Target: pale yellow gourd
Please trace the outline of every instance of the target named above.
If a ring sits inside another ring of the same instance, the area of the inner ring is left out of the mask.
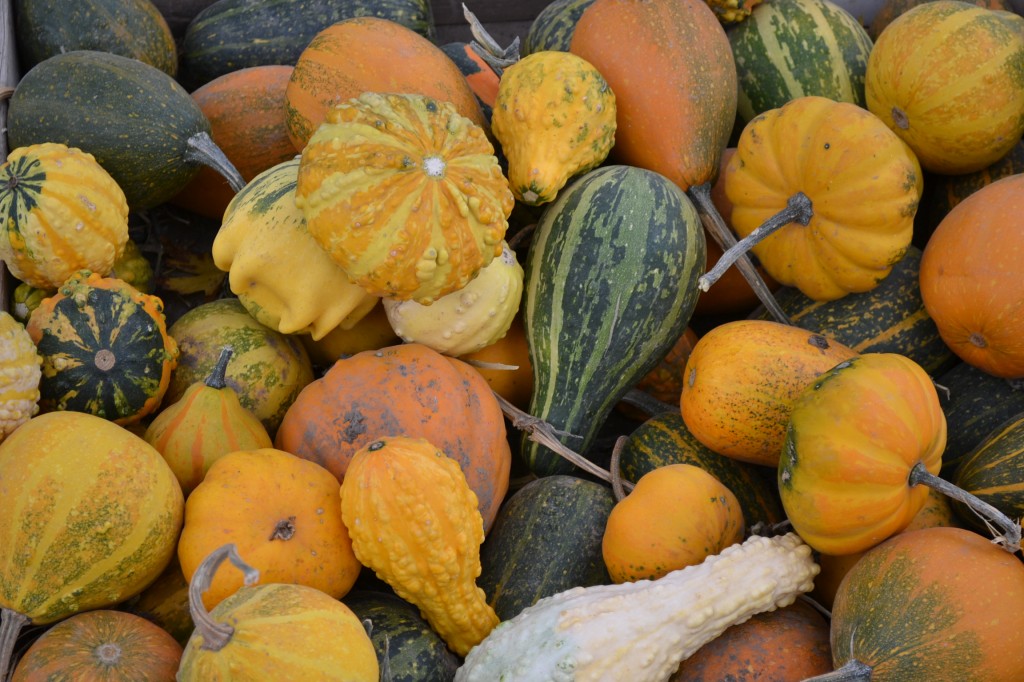
[[[295,192],[300,158],[296,157],[270,168],[254,178],[230,201],[212,248],[213,260],[219,269],[229,272],[229,285],[247,311],[262,324],[284,334],[305,333],[317,341],[335,328],[349,329],[371,310],[379,299],[350,281],[345,273],[309,234],[303,214],[295,204]]]
[[[455,682],[492,682],[496,680],[628,680],[632,682],[661,682],[668,679],[681,662],[732,625],[740,623],[755,614],[791,604],[799,595],[810,591],[820,567],[812,560],[811,550],[795,533],[770,538],[755,536],[706,559],[703,563],[678,570],[655,580],[573,588],[538,601],[498,627],[465,657],[464,665],[456,672]]]
[[[491,128],[507,159],[509,184],[516,198],[526,204],[537,205],[550,202],[572,176],[593,169],[606,158],[614,143],[616,127],[616,100],[611,88],[595,67],[583,58],[564,51],[541,51],[529,55],[506,69],[502,74],[493,108]]]
[[[0,310],[0,442],[15,429],[38,412],[39,389],[42,359],[24,326],[5,311]]]
[[[471,282],[461,289],[438,299],[427,307],[414,301],[383,300],[383,305],[392,328],[404,341],[420,343],[444,354],[456,357],[477,351],[497,341],[506,334],[519,308],[523,289],[524,272],[513,251],[504,242],[502,256],[494,259]]]

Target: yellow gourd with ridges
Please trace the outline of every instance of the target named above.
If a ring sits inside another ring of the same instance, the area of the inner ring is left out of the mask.
[[[501,257],[493,260],[478,276],[462,289],[442,297],[427,307],[416,302],[384,299],[383,304],[392,328],[404,341],[420,343],[441,353],[456,357],[477,351],[497,341],[506,334],[519,308],[523,287],[524,272],[512,250],[505,245]]]
[[[525,203],[535,205],[550,202],[572,176],[592,169],[604,161],[613,146],[616,127],[616,103],[612,90],[596,68],[581,57],[562,51],[543,51],[531,54],[506,69],[502,75],[492,115],[491,127],[507,158],[509,183],[516,198]]]
[[[349,329],[374,307],[378,299],[350,281],[346,274],[309,234],[302,212],[295,204],[295,189],[300,161],[297,157],[272,167],[256,176],[229,203],[212,248],[213,259],[217,267],[228,272],[230,287],[250,314],[261,323],[284,334],[306,333],[318,340],[337,327]]]
[[[483,129],[457,112],[453,105],[419,95],[367,93],[331,109],[302,152],[295,201],[305,215],[310,233],[355,283],[377,296],[427,303],[463,287],[500,252],[514,199]]]
[[[41,377],[41,359],[26,329],[7,312],[0,310],[0,443],[20,425],[27,421],[38,412],[39,384]]]
[[[52,289],[58,287],[75,271],[85,268],[106,275],[123,251],[128,237],[128,207],[123,191],[91,154],[55,142],[15,148],[0,169],[0,256],[15,277],[36,287]]]
[[[463,656],[484,638],[500,621],[475,582],[481,571],[479,548],[485,534],[476,499],[458,463],[422,438],[392,437],[379,439],[358,451],[349,464],[341,488],[342,518],[350,534],[356,557],[396,591],[399,596],[420,608],[425,619],[456,654]]]

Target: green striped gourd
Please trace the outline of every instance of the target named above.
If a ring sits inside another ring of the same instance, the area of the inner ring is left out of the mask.
[[[780,107],[791,100],[803,96],[814,95],[865,106],[864,79],[872,43],[865,29],[851,13],[829,0],[773,0],[756,5],[748,18],[731,29],[728,34],[735,58],[739,85],[737,111],[740,119],[745,122],[765,111]]]
[[[533,53],[547,50],[568,51],[575,25],[581,15],[596,0],[553,0],[535,17],[522,44],[521,53],[524,57]]]
[[[523,311],[535,385],[528,412],[554,426],[563,444],[584,455],[613,407],[668,351],[688,325],[698,293],[695,282],[705,268],[706,252],[703,229],[694,207],[678,187],[658,173],[631,166],[612,165],[591,171],[563,190],[540,218],[527,259]],[[574,467],[546,447],[523,438],[522,452],[525,462],[538,476],[570,472]]]
[[[995,429],[970,453],[960,462],[951,479],[954,484],[980,498],[1014,519],[1024,518],[1024,411],[1008,420]],[[984,520],[961,503],[954,500],[953,506],[960,516],[981,532],[987,531]]]

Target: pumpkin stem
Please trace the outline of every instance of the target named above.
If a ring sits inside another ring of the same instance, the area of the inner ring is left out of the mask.
[[[251,585],[259,580],[259,571],[242,560],[234,543],[230,543],[213,550],[198,566],[189,585],[189,609],[196,629],[203,638],[202,650],[219,651],[230,642],[235,629],[230,624],[216,621],[210,615],[202,601],[202,594],[208,590],[216,572],[225,559],[230,559],[231,563],[244,573],[245,586]]]
[[[621,453],[629,439],[625,436],[619,436],[615,442],[611,455],[609,467],[611,478],[612,489],[616,502],[620,501],[626,497],[626,493],[624,489],[622,476],[620,467]]]
[[[0,680],[6,680],[17,638],[22,629],[29,621],[29,617],[5,607],[0,609]]]
[[[711,200],[710,182],[690,187],[686,192],[697,208],[704,228],[722,249],[723,255],[716,264],[716,268],[725,260],[725,256],[738,244],[735,238]],[[714,279],[719,279],[727,268],[734,263],[766,309],[775,320],[783,324],[790,324],[790,320],[776,300],[753,264],[745,250],[735,254],[728,265],[722,266],[722,270]],[[711,282],[701,290],[705,291],[715,282]],[[703,281],[707,275],[698,280]]]
[[[462,6],[464,17],[469,24],[474,39],[469,46],[501,77],[503,70],[520,60],[520,40],[517,35],[508,47],[502,48],[496,41],[485,29],[474,13],[473,14],[463,2]]]
[[[236,192],[240,191],[246,183],[240,173],[208,133],[200,132],[189,137],[186,142],[187,148],[185,160],[189,162],[201,164],[209,167],[225,178],[232,189]]]
[[[204,382],[206,386],[216,389],[224,389],[226,386],[226,371],[228,363],[233,353],[233,349],[229,345],[221,348],[221,352],[215,365]]]
[[[989,527],[993,524],[1001,529],[1002,533],[996,533],[995,541],[1008,551],[1014,553],[1021,549],[1022,528],[1001,511],[978,497],[946,480],[929,472],[920,461],[912,469],[908,481],[909,485],[923,484],[948,496],[964,504],[981,517]]]
[[[286,541],[291,539],[294,535],[295,531],[295,516],[289,517],[278,522],[269,538],[270,541],[277,540],[282,540]]]
[[[872,667],[854,659],[851,659],[841,667],[831,672],[811,677],[804,680],[804,682],[870,682],[872,675]]]
[[[798,192],[788,199],[786,207],[772,216],[741,240],[728,248],[712,269],[703,275],[698,281],[699,288],[705,292],[724,275],[725,271],[754,246],[783,227],[790,224],[795,223],[806,226],[814,214],[811,200],[803,193]]]

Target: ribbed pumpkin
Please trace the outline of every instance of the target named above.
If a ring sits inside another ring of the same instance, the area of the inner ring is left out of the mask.
[[[257,175],[229,202],[212,247],[213,260],[219,269],[229,272],[229,285],[247,311],[262,324],[285,334],[308,334],[317,341],[336,327],[351,328],[377,303],[378,297],[368,293],[349,279],[345,272],[310,235],[302,212],[294,202],[300,159],[296,157],[277,164]]]
[[[24,623],[48,624],[82,611],[112,606],[139,592],[159,576],[173,556],[183,518],[183,496],[179,485],[160,455],[142,439],[110,421],[85,413],[65,411],[39,415],[21,426],[0,445],[0,605],[3,609],[4,628],[0,644],[0,676],[6,675],[17,632]]]
[[[451,104],[418,95],[368,93],[328,111],[326,120],[303,148],[295,199],[306,218],[309,232],[357,285],[378,296],[427,303],[463,287],[500,252],[514,199],[483,129],[458,113]]]
[[[338,505],[339,483],[329,471],[314,463],[272,448],[230,452],[216,461],[186,501],[184,525],[178,544],[178,556],[184,576],[191,582],[202,561],[228,537],[260,572],[260,582],[308,585],[335,598],[341,598],[353,586],[361,567],[352,552],[352,544]],[[233,571],[216,574],[203,594],[203,603],[211,609],[242,586],[241,576]]]
[[[43,359],[39,406],[43,411],[70,410],[92,413],[120,424],[131,424],[156,411],[168,388],[179,354],[177,343],[167,330],[161,298],[142,293],[124,281],[83,270],[70,277],[52,297],[45,299],[31,315],[27,328]]]
[[[173,682],[182,654],[182,646],[168,633],[159,626],[139,616],[126,612],[110,610],[95,610],[74,615],[45,631],[25,652],[15,669],[11,682],[52,682],[59,680],[122,682]]]
[[[213,369],[206,379],[190,386],[179,400],[161,410],[144,431],[144,439],[159,451],[176,476],[186,497],[203,479],[210,466],[219,458],[231,452],[272,447],[272,441],[261,421],[241,405],[235,390],[226,384],[225,377],[232,350],[225,348]]]
[[[919,5],[901,15],[881,32],[875,43],[868,62],[865,84],[867,107],[908,144],[926,170],[948,175],[980,170],[1008,153],[1024,133],[1024,80],[1019,76],[1024,55],[1024,35],[996,12],[953,0],[940,0]]]
[[[0,443],[19,426],[38,413],[39,385],[41,378],[41,359],[31,338],[23,326],[14,319],[8,312],[0,310]]]
[[[377,439],[354,454],[341,486],[341,515],[351,534],[353,550],[360,561],[391,586],[399,596],[419,607],[424,617],[457,655],[463,656],[488,635],[500,621],[475,582],[481,571],[479,548],[484,538],[484,528],[475,497],[458,463],[423,438],[396,437]]]
[[[874,115],[855,105],[807,95],[758,116],[744,128],[735,153],[725,171],[725,191],[732,205],[732,226],[741,237],[746,237],[798,199],[803,199],[805,208],[772,225],[779,228],[751,247],[766,271],[778,282],[796,287],[813,300],[834,300],[852,292],[869,291],[888,275],[894,263],[900,260],[912,240],[913,220],[923,185],[921,170],[912,151]]]
[[[419,94],[440,102],[449,102],[458,113],[482,128],[486,123],[475,95],[459,69],[445,53],[427,38],[393,21],[368,16],[339,21],[320,31],[300,54],[286,91],[286,122],[288,133],[296,150],[302,151],[333,105],[343,103],[366,92]]]
[[[337,361],[326,373],[303,390],[285,416],[275,440],[276,447],[322,465],[342,480],[356,451],[383,437],[404,436],[426,439],[458,462],[477,498],[485,526],[489,528],[508,489],[512,459],[502,411],[485,380],[469,364],[442,355],[424,345],[412,343],[365,351]]]
[[[17,279],[40,288],[57,288],[78,269],[88,269],[107,275],[123,251],[128,237],[128,208],[124,193],[107,171],[91,155],[76,148],[50,142],[15,148],[0,169],[0,213],[3,217],[3,227],[0,231],[0,257]]]

